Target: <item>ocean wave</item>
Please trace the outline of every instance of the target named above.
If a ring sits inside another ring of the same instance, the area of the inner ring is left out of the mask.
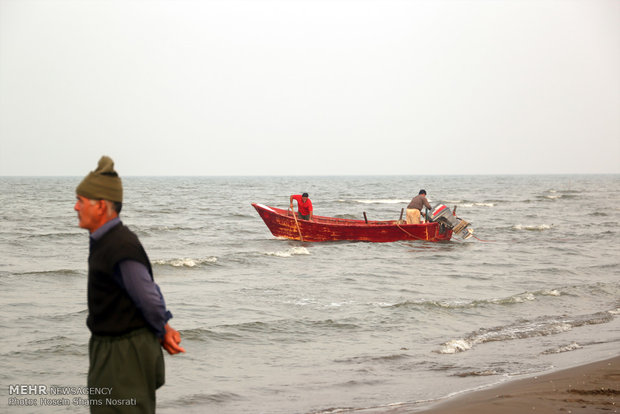
[[[466,339],[454,339],[456,340],[451,340],[443,344],[443,347],[437,352],[443,354],[452,354],[462,352],[469,350],[473,347],[473,343]]]
[[[553,225],[546,224],[536,225],[527,225],[517,224],[512,227],[513,230],[517,230],[519,231],[523,230],[528,231],[544,231],[552,229]]]
[[[345,301],[341,302],[331,302],[328,304],[324,305],[324,307],[329,308],[336,308],[352,304],[355,303],[352,301]]]
[[[601,324],[610,322],[614,316],[609,311],[592,314],[577,316],[572,318],[568,317],[559,319],[555,317],[543,317],[532,320],[527,320],[514,324],[490,328],[483,328],[476,331],[464,338],[453,339],[443,344],[441,348],[435,352],[442,354],[452,354],[466,351],[471,349],[475,346],[488,342],[507,341],[559,334],[580,326]]]
[[[82,318],[83,316],[88,314],[88,309],[84,307],[84,309],[77,311],[65,313],[59,313],[55,314],[49,313],[40,316],[41,320],[47,320],[55,323],[75,320],[77,318]]]
[[[335,302],[321,303],[320,301],[313,298],[298,298],[300,299],[288,300],[283,301],[283,303],[298,306],[312,306],[318,309],[338,308],[349,305],[356,303],[353,301],[347,301]]]
[[[192,227],[184,226],[179,226],[157,225],[152,226],[144,227],[136,227],[138,230],[146,232],[166,232],[171,231],[169,232],[180,231],[193,231],[207,229],[203,226]]]
[[[470,203],[459,203],[458,206],[461,207],[475,207],[473,206],[480,207],[495,207],[496,203],[490,202],[474,202]]]
[[[280,319],[269,321],[255,321],[221,325],[216,326],[217,331],[224,331],[219,335],[242,335],[251,334],[252,340],[258,340],[259,336],[268,335],[283,335],[284,341],[291,342],[295,342],[303,340],[302,336],[315,336],[317,331],[322,332],[333,330],[339,332],[347,330],[358,330],[360,326],[353,323],[342,321],[336,321],[331,319],[319,320],[304,320]]]
[[[574,194],[570,193],[559,193],[561,194],[556,193],[552,193],[550,194],[546,194],[538,197],[543,200],[550,200],[569,199],[574,199],[578,197]]]
[[[70,338],[63,336],[54,336],[54,337],[35,340],[27,342],[27,346],[22,349],[17,350],[10,353],[12,355],[20,355],[25,358],[32,359],[36,359],[45,355],[50,356],[83,356],[88,354],[88,348],[83,344],[73,342]]]
[[[563,345],[556,348],[554,348],[548,349],[542,352],[542,354],[554,354],[568,352],[583,348],[583,347],[575,342],[570,343],[572,344]]]
[[[466,309],[479,307],[483,307],[491,305],[508,305],[524,303],[536,300],[540,296],[560,296],[561,292],[556,289],[546,289],[533,292],[524,292],[503,298],[494,298],[478,300],[464,301],[452,301],[448,300],[440,301],[431,300],[411,301],[406,301],[397,303],[375,302],[370,304],[380,307],[385,308],[395,307],[393,308],[404,307],[438,308],[447,309]]]
[[[361,204],[407,204],[412,200],[406,199],[408,200],[400,199],[361,199],[359,200],[353,200],[353,202]],[[348,202],[345,200],[338,200],[341,202]]]
[[[471,377],[488,376],[492,376],[497,375],[503,373],[499,371],[494,369],[489,369],[487,370],[476,370],[460,372],[455,374],[453,374],[453,376],[460,377]]]
[[[494,376],[501,375],[510,375],[508,376],[522,375],[540,372],[541,368],[539,364],[531,364],[520,362],[513,362],[511,363],[491,364],[491,366],[481,367],[471,367],[465,368],[461,371],[453,374],[448,374],[451,376],[467,378],[468,377]]]
[[[604,211],[600,211],[598,210],[591,213],[590,212],[590,216],[597,217],[607,217],[610,215],[606,212]],[[604,223],[604,225],[607,225],[607,223]]]
[[[301,247],[297,246],[298,247],[293,247],[285,251],[265,252],[264,254],[268,256],[283,257],[291,257],[297,255],[310,255],[310,253],[305,247]]]
[[[54,345],[49,347],[43,348],[22,349],[11,351],[3,355],[11,357],[16,357],[23,358],[30,361],[41,360],[57,356],[83,357],[88,355],[88,347],[85,345],[79,344],[71,344],[67,345]]]
[[[208,257],[200,259],[184,258],[179,258],[164,260],[159,260],[153,261],[153,264],[161,266],[184,267],[192,268],[194,267],[198,267],[202,265],[209,265],[217,263],[217,257]]]
[[[184,340],[194,340],[203,341],[207,340],[227,342],[230,341],[236,341],[242,339],[240,335],[228,332],[220,332],[207,329],[199,328],[195,328],[191,329],[182,330],[181,333]]]
[[[72,238],[76,237],[83,238],[85,234],[84,232],[60,232],[38,233],[34,233],[30,232],[28,233],[24,233],[17,235],[24,238],[29,239],[49,239],[56,240],[54,239]]]
[[[348,380],[340,383],[336,383],[331,386],[338,387],[348,387],[371,386],[375,386],[384,382],[383,380],[379,379],[351,379],[353,380]]]
[[[30,346],[42,344],[48,344],[52,342],[65,342],[70,340],[70,338],[62,335],[58,335],[48,338],[44,338],[28,341],[26,345]]]
[[[360,328],[360,326],[356,324],[352,323],[343,322],[335,321],[331,319],[325,319],[327,320],[310,321],[305,324],[314,328],[316,327],[328,329],[345,330],[355,330]]]
[[[224,404],[233,401],[242,400],[243,398],[238,394],[227,392],[219,392],[221,393],[207,394],[195,394],[187,396],[183,396],[183,398],[173,402],[175,403],[169,406],[172,407],[178,408],[180,406],[209,406],[212,404]],[[166,406],[162,404],[162,408]]]
[[[88,350],[86,346],[81,344],[73,344],[61,345],[59,344],[42,349],[38,350],[37,354],[45,354],[49,356],[53,355],[64,356],[84,356],[88,355]]]
[[[410,355],[403,353],[398,353],[396,354],[392,354],[376,356],[371,355],[365,356],[357,356],[339,359],[335,359],[334,362],[339,363],[345,363],[364,364],[370,362],[388,363],[400,361],[410,359],[411,357]]]
[[[38,276],[36,275],[45,276],[83,276],[84,272],[72,269],[58,269],[54,270],[34,271],[30,272],[16,273],[16,275],[21,276],[26,276],[24,275],[33,276]]]

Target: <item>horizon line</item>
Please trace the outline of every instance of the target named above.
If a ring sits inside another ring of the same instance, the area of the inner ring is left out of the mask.
[[[121,178],[195,178],[222,177],[237,177],[241,178],[256,177],[378,177],[382,176],[387,177],[400,177],[443,176],[558,176],[581,175],[585,176],[600,175],[620,175],[620,172],[574,172],[570,173],[455,173],[441,174],[437,173],[429,174],[316,174],[312,175],[304,174],[260,174],[254,175],[232,174],[216,174],[206,175],[207,174],[178,175],[174,174],[170,175],[150,175],[146,174],[140,175],[121,175]],[[31,175],[0,175],[0,178],[66,178],[81,177],[84,175],[39,175],[33,174]]]

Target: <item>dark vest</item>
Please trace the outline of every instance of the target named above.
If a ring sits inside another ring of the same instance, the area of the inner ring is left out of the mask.
[[[115,266],[120,262],[127,259],[139,262],[146,266],[152,279],[152,269],[147,255],[136,235],[120,223],[111,229],[99,240],[92,242],[88,261],[89,265],[88,282],[88,306],[89,314],[87,320],[87,325],[93,334],[111,336],[122,335],[136,329],[148,326],[146,321],[126,292],[114,279]]]

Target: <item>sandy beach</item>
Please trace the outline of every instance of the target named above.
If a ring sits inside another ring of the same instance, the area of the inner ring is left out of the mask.
[[[560,413],[564,414],[591,413],[620,413],[618,397],[620,393],[620,355],[613,358],[525,379],[516,380],[487,389],[465,394],[439,402],[427,408],[418,409],[414,411],[430,414],[489,414],[494,413],[511,414],[534,413]]]

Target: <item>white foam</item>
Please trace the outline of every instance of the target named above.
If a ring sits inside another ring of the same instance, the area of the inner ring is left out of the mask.
[[[527,301],[534,301],[535,299],[535,295],[531,293],[527,292],[520,295],[513,296],[515,303],[524,303]]]
[[[443,348],[439,350],[439,353],[444,354],[454,354],[460,352],[466,351],[472,348],[472,344],[467,341],[463,339],[459,339],[455,340],[452,340],[444,344]]]
[[[572,343],[564,346],[559,347],[557,350],[558,353],[571,351],[573,350],[580,349],[583,347],[581,346],[575,342]]]
[[[391,307],[395,305],[394,303],[380,302],[376,302],[371,304],[373,304],[373,305],[384,308],[385,307]]]
[[[304,247],[293,247],[285,251],[267,252],[266,251],[265,255],[279,257],[290,257],[296,255],[310,255],[310,252]]]
[[[175,267],[196,267],[206,263],[217,263],[217,257],[209,257],[201,259],[183,258],[178,258],[166,260],[157,260],[152,263],[159,265],[169,265]]]
[[[495,205],[495,203],[487,202],[467,203],[459,203],[461,202],[457,203],[459,207],[475,207],[473,206],[480,207],[494,207]]]
[[[316,304],[316,300],[312,298],[302,298],[292,301],[284,301],[284,303],[288,304],[292,304],[298,306],[306,306],[312,304]]]
[[[520,294],[515,295],[505,298],[499,298],[489,299],[488,302],[494,304],[505,304],[524,303],[528,301],[533,301],[537,299],[534,294],[529,292],[525,292]]]
[[[354,302],[350,301],[345,301],[343,302],[333,302],[326,306],[327,307],[341,307],[344,305],[352,304]]]
[[[411,200],[393,199],[368,199],[366,200],[354,200],[355,202],[363,204],[394,204],[409,203],[410,201]]]
[[[584,323],[579,321],[550,320],[545,321],[533,321],[520,323],[513,325],[487,329],[481,329],[464,339],[456,339],[445,343],[442,348],[435,352],[443,354],[453,354],[470,350],[473,346],[490,342],[507,341],[551,335],[560,334],[571,330],[576,326],[580,326]],[[577,349],[572,344],[559,352],[565,352],[569,350]],[[603,323],[606,321],[591,321],[591,323]]]
[[[548,230],[552,228],[552,225],[545,224],[537,225],[526,225],[518,224],[513,226],[513,229],[518,230],[540,231]]]

